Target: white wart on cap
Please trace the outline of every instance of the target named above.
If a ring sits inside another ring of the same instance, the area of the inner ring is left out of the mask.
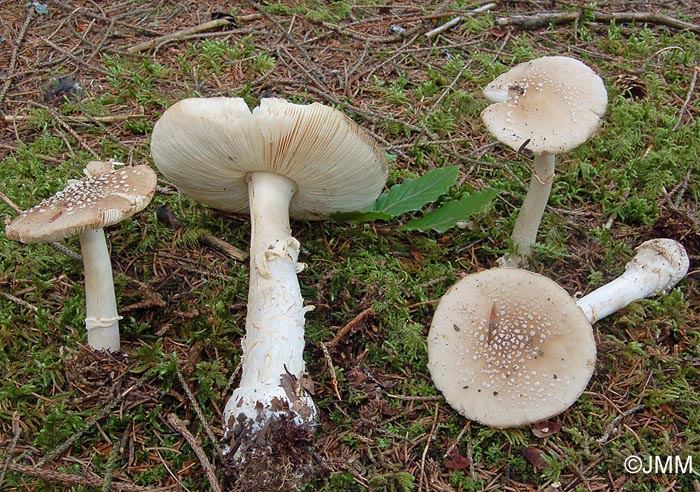
[[[575,59],[561,56],[549,56],[519,64],[487,85],[482,93],[493,103],[482,112],[482,118],[488,129],[498,140],[516,150],[523,147],[537,154],[558,154],[572,149],[588,140],[598,127],[607,107],[607,93],[602,79],[585,64]]]
[[[545,276],[519,269],[496,268],[467,276],[452,287],[441,300],[435,313],[428,337],[429,368],[433,381],[451,406],[467,418],[498,428],[517,427],[549,418],[562,412],[575,402],[586,386],[594,370],[596,349],[590,323],[566,291]]]
[[[51,242],[77,235],[86,230],[103,228],[120,222],[142,210],[148,205],[155,191],[157,177],[155,172],[146,165],[127,167],[74,181],[61,191],[22,213],[7,226],[6,235],[11,239],[25,243]]]
[[[155,165],[179,190],[196,200],[219,209],[240,212],[249,211],[248,185],[245,177],[256,172],[266,172],[286,177],[297,186],[289,211],[291,217],[310,219],[324,218],[334,212],[360,210],[373,202],[382,190],[388,171],[387,161],[382,150],[362,128],[339,111],[318,103],[302,105],[275,98],[266,98],[251,112],[242,98],[219,98],[184,99],[171,106],[157,122],[152,133],[151,149]]]

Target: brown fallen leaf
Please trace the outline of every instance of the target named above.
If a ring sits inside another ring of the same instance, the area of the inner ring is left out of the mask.
[[[537,469],[543,469],[547,467],[547,464],[543,457],[545,453],[540,449],[533,446],[527,446],[529,447],[522,448],[521,452],[526,459]]]
[[[542,421],[534,424],[531,429],[533,434],[534,435],[539,438],[543,438],[557,433],[561,430],[562,426],[561,423],[553,421]]]
[[[450,453],[450,460],[446,461],[444,464],[445,467],[451,470],[462,470],[467,468],[470,463],[469,459],[461,455],[457,449],[453,449]]]

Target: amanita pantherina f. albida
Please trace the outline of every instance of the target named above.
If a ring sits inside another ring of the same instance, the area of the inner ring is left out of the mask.
[[[88,345],[95,350],[120,351],[119,319],[113,282],[111,263],[103,228],[120,222],[144,209],[152,199],[156,186],[156,173],[146,165],[113,169],[112,162],[92,161],[85,168],[87,177],[79,180],[71,180],[66,188],[35,206],[23,212],[8,225],[5,232],[9,238],[25,243],[51,242],[75,235],[79,236],[84,267],[86,303],[86,324]]]
[[[180,191],[203,203],[219,209],[251,213],[250,279],[241,382],[224,409],[226,436],[234,447],[253,440],[262,428],[270,429],[277,420],[300,426],[314,422],[318,414],[312,400],[298,384],[303,376],[304,320],[305,311],[297,277],[304,265],[297,262],[300,244],[291,234],[289,218],[320,219],[334,212],[358,210],[371,204],[381,192],[387,177],[387,163],[383,152],[362,128],[338,111],[320,104],[300,105],[274,98],[265,99],[251,112],[241,98],[184,99],[167,110],[154,127],[151,148],[156,166]],[[235,454],[242,456],[244,446]]]
[[[641,245],[636,256],[628,265],[624,275],[576,302],[557,283],[542,275],[516,268],[495,268],[467,276],[452,287],[442,298],[437,308],[428,337],[429,369],[436,387],[442,391],[448,403],[464,416],[490,426],[501,428],[522,426],[555,416],[573,404],[586,387],[594,368],[596,352],[591,323],[635,300],[668,290],[684,276],[688,267],[687,255],[680,243],[667,239],[655,239]]]
[[[561,56],[544,57],[520,64],[488,84],[484,90],[485,97],[493,103],[482,112],[482,118],[489,131],[501,142],[516,150],[527,149],[535,155],[533,174],[527,194],[515,223],[512,238],[517,253],[500,259],[502,266],[518,267],[522,265],[524,257],[530,256],[542,216],[550,194],[555,170],[555,155],[571,150],[589,139],[598,127],[607,107],[607,93],[603,81],[587,66],[578,60]]]

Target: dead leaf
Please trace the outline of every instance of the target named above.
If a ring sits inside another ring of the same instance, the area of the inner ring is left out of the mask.
[[[561,423],[554,421],[542,421],[534,424],[531,429],[533,434],[534,435],[539,438],[543,438],[557,433],[560,431],[562,426]]]
[[[540,449],[532,446],[527,446],[529,447],[522,448],[521,452],[526,459],[537,469],[543,469],[547,467],[547,464],[542,456],[546,453]]]
[[[450,460],[446,461],[444,464],[445,467],[451,470],[462,470],[468,468],[470,461],[469,459],[461,455],[457,449],[453,449],[450,453]]]

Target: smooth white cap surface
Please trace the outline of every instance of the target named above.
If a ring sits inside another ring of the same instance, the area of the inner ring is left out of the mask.
[[[442,298],[435,313],[428,337],[428,364],[432,379],[449,404],[464,416],[490,426],[501,428],[523,426],[561,413],[576,401],[585,388],[593,372],[596,358],[596,348],[590,323],[567,292],[547,277],[521,269],[495,268],[467,276],[452,287]]]
[[[482,93],[493,103],[482,112],[482,118],[489,131],[501,142],[516,150],[529,140],[525,148],[536,154],[558,154],[572,149],[588,140],[598,127],[607,107],[607,93],[602,79],[583,63],[575,59],[561,56],[549,56],[519,64],[487,85]]]
[[[157,122],[152,135],[151,149],[155,165],[179,190],[198,201],[219,209],[247,213],[249,205],[246,175],[255,172],[267,172],[282,175],[294,182],[297,189],[290,206],[291,217],[311,219],[323,218],[334,212],[360,210],[373,202],[381,191],[387,178],[388,166],[383,152],[365,130],[337,110],[321,104],[300,105],[274,98],[262,99],[260,105],[251,112],[242,98],[187,98],[171,106]]]
[[[51,242],[78,234],[86,230],[103,228],[117,223],[144,209],[149,203],[155,191],[157,179],[156,173],[147,165],[132,166],[73,181],[66,188],[35,206],[23,212],[6,227],[6,235],[11,239],[25,243]]]

